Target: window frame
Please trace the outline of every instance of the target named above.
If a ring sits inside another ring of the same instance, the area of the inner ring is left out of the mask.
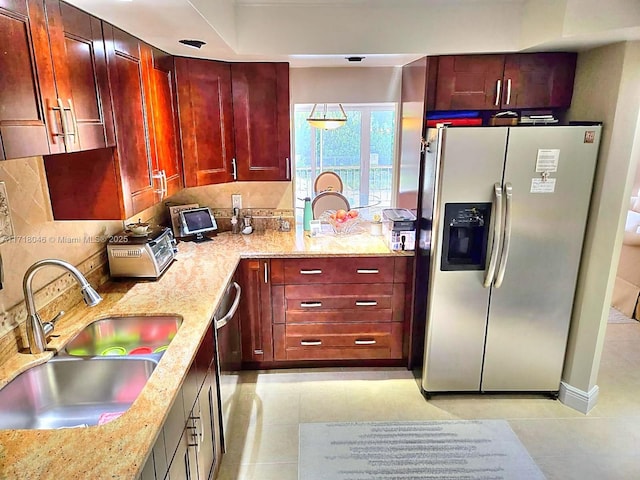
[[[399,164],[400,127],[401,118],[399,116],[400,111],[398,102],[378,102],[374,103],[342,103],[348,117],[350,111],[361,111],[360,148],[360,198],[363,194],[363,184],[367,187],[365,191],[368,196],[369,190],[370,157],[371,143],[371,114],[375,111],[384,111],[393,110],[395,126],[393,134],[392,160],[391,164],[390,207],[393,208],[396,204],[398,192]],[[302,208],[304,199],[297,198],[296,143],[296,115],[301,112],[310,114],[314,103],[294,103],[291,112],[291,131],[292,159],[291,166],[293,187],[292,192],[295,208]],[[311,179],[315,179],[322,171],[322,167],[316,159],[315,144],[318,135],[311,135]],[[334,104],[337,109],[337,103],[329,104],[329,108]],[[365,124],[369,128],[363,128]],[[364,157],[367,161],[363,162]]]

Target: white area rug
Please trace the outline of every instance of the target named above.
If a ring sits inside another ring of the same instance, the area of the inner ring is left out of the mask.
[[[300,425],[299,480],[394,480],[427,479],[450,480],[528,480],[546,479],[505,420],[464,421],[452,420],[447,421],[335,423],[312,423]]]
[[[630,318],[626,316],[622,313],[616,309],[610,306],[610,310],[608,319],[608,323],[636,323],[636,320]]]

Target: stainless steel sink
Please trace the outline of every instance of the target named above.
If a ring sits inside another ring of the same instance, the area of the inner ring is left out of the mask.
[[[174,337],[182,322],[182,317],[174,315],[157,315],[155,316],[130,316],[110,317],[98,320],[90,324],[65,346],[64,352],[74,356],[125,355],[161,353],[168,345]]]
[[[136,399],[151,375],[157,363],[154,359],[130,356],[86,359],[67,357],[55,357],[46,363],[34,367],[20,374],[0,391],[0,429],[51,429],[70,427],[98,425],[100,419],[108,418],[110,414],[125,412]]]

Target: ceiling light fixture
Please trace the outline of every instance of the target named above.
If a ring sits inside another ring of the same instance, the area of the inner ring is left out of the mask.
[[[310,125],[318,129],[331,130],[337,129],[345,124],[347,120],[347,116],[341,104],[338,104],[339,112],[336,110],[330,113],[328,109],[328,104],[323,104],[322,116],[317,115],[316,111],[319,104],[314,104],[311,112],[307,120]],[[339,114],[339,117],[334,115]]]
[[[186,39],[181,39],[183,40],[179,40],[179,43],[190,47],[200,49],[204,44],[205,46],[206,42],[198,40]]]

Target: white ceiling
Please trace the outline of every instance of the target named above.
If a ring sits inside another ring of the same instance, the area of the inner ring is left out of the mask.
[[[606,10],[600,0],[127,0],[65,0],[111,23],[172,54],[231,61],[287,61],[294,67],[356,66],[362,67],[403,65],[425,55],[434,54],[564,50],[578,50],[618,41],[640,39],[640,0],[607,0]],[[207,45],[198,50],[178,44],[179,39],[195,39],[205,41]],[[366,56],[363,62],[348,63],[345,56]]]

